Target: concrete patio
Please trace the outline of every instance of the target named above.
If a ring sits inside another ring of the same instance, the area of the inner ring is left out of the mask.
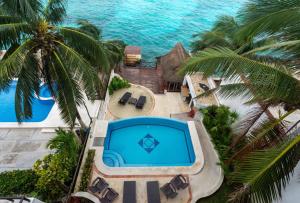
[[[51,152],[46,146],[48,141],[55,136],[55,132],[44,132],[40,129],[0,129],[0,172],[21,169],[31,169],[36,160],[40,159]]]

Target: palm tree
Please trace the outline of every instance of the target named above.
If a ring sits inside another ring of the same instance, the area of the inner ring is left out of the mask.
[[[231,196],[231,202],[270,202],[281,197],[281,191],[289,181],[292,173],[300,158],[300,135],[283,136],[274,129],[289,115],[300,108],[300,91],[299,70],[299,56],[300,34],[299,30],[300,20],[300,0],[277,0],[273,1],[263,0],[254,0],[247,5],[240,15],[241,22],[240,27],[234,34],[234,41],[248,49],[244,49],[234,46],[215,45],[202,51],[197,52],[184,66],[184,72],[191,73],[201,71],[206,77],[213,76],[216,72],[221,73],[222,77],[231,80],[233,84],[221,85],[218,89],[219,93],[225,97],[241,96],[249,98],[249,103],[260,103],[266,109],[270,106],[276,106],[281,105],[285,107],[286,113],[278,118],[256,123],[255,128],[250,131],[248,127],[242,126],[245,130],[242,137],[234,145],[235,153],[228,164],[232,164],[234,170],[229,179],[234,186],[239,188]],[[260,43],[260,46],[252,46],[254,42],[263,41],[272,38],[266,43]],[[255,123],[250,123],[251,127]]]
[[[80,147],[79,143],[74,133],[70,131],[70,132],[65,131],[61,129],[57,129],[59,130],[56,130],[56,137],[55,137],[50,140],[49,141],[47,145],[51,150],[55,150],[56,155],[57,154],[59,154],[63,157],[68,158],[74,165],[77,160]]]
[[[100,75],[102,82],[103,80],[103,84],[107,84],[108,82],[111,70],[116,68],[119,66],[123,59],[124,54],[124,50],[126,45],[122,40],[109,40],[107,41],[102,38],[101,31],[98,27],[86,20],[78,20],[77,24],[79,25],[77,29],[82,32],[83,32],[88,35],[89,35],[99,42],[99,43],[103,45],[105,49],[108,54],[108,58],[110,66],[108,66],[108,69],[104,69],[100,71],[101,77]],[[104,97],[105,92],[106,91],[102,92],[102,93]],[[106,87],[102,89],[106,90]]]
[[[194,35],[195,40],[193,41],[191,45],[192,49],[192,53],[196,53],[203,50],[207,48],[218,46],[227,47],[231,49],[237,49],[239,45],[238,45],[236,39],[235,41],[234,36],[236,32],[240,27],[239,23],[237,21],[234,17],[228,16],[221,16],[215,23],[213,27],[210,31],[208,31]]]
[[[100,69],[108,69],[109,65],[108,54],[103,44],[93,38],[89,35],[79,30],[60,26],[66,14],[65,5],[66,0],[49,0],[44,7],[41,0],[2,0],[0,4],[0,47],[7,49],[4,59],[0,62],[0,90],[3,90],[10,85],[13,78],[18,78],[15,99],[15,106],[17,118],[20,122],[32,116],[32,100],[35,94],[39,95],[39,85],[42,80],[47,84],[60,109],[62,118],[73,127],[76,117],[83,127],[85,126],[78,112],[78,107],[84,104],[84,93],[89,99],[94,100],[98,94],[97,90],[101,88],[101,83],[97,75]]]

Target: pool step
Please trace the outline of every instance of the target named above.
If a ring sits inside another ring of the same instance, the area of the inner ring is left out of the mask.
[[[107,165],[111,167],[117,167],[124,166],[124,164],[125,164],[123,159],[121,155],[118,153],[112,150],[104,150],[103,157],[103,162]]]

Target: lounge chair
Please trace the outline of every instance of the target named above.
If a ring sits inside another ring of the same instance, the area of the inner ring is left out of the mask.
[[[119,104],[125,105],[128,101],[130,98],[132,94],[133,93],[127,92],[125,93],[124,94],[121,98],[120,97]]]
[[[148,203],[161,203],[160,198],[159,184],[158,181],[149,181],[151,182],[147,182],[147,195]]]
[[[109,188],[105,189],[105,190],[99,199],[101,203],[110,203],[114,201],[119,195],[115,190],[111,188]]]
[[[136,203],[136,182],[134,181],[126,181],[124,182],[123,195],[123,203]]]
[[[174,198],[176,197],[178,193],[176,191],[175,185],[174,187],[171,183],[166,183],[165,185],[161,187],[161,191],[164,193],[168,200],[168,198]]]
[[[187,181],[183,175],[178,175],[174,177],[170,182],[172,185],[176,187],[176,189],[184,189],[188,187],[189,185],[188,181]]]
[[[140,96],[136,104],[136,108],[141,109],[143,109],[144,105],[146,102],[146,97],[144,96]]]
[[[108,184],[103,178],[97,177],[93,182],[91,186],[88,187],[89,191],[91,191],[93,193],[100,193],[105,190],[108,186]]]

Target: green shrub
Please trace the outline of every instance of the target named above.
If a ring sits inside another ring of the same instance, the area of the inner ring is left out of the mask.
[[[230,107],[222,106],[217,106],[213,105],[201,110],[204,116],[203,121],[204,124],[211,137],[213,143],[219,155],[220,160],[225,174],[229,172],[229,168],[225,167],[224,162],[226,160],[232,155],[232,150],[231,152],[230,147],[232,140],[232,136],[233,138],[232,132],[231,125],[235,122],[239,115],[235,112],[231,112],[229,108]]]
[[[130,86],[129,82],[127,80],[119,78],[120,77],[114,77],[110,83],[109,88],[108,86],[109,92],[110,96],[111,95],[115,92],[114,91],[125,88],[129,88]]]
[[[37,175],[36,174],[33,170],[13,170],[15,171],[11,171],[0,173],[0,196],[27,195],[32,193],[35,189],[35,185],[38,179]]]
[[[41,200],[49,202],[54,202],[64,197],[68,192],[70,183],[72,179],[76,166],[78,159],[78,155],[80,147],[75,134],[71,132],[60,129],[56,131],[57,136],[52,139],[48,142],[48,147],[55,152],[46,156],[42,159],[37,161],[34,165],[33,169],[38,176],[38,180],[36,184],[36,191]]]
[[[79,188],[80,191],[86,191],[91,177],[92,167],[95,154],[95,150],[89,150],[88,153],[83,169],[83,174],[82,172],[81,180]]]

